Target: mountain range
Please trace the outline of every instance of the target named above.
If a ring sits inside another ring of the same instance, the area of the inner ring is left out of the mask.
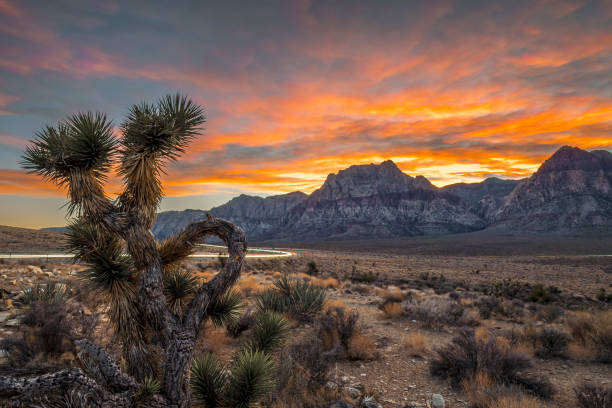
[[[242,195],[208,211],[198,210],[172,211],[159,213],[153,230],[157,238],[165,238],[194,221],[205,218],[206,213],[233,221],[243,228],[251,241],[275,240],[367,239],[449,234],[489,229],[497,231],[534,232],[565,232],[596,229],[612,231],[612,154],[606,150],[587,151],[574,147],[564,146],[547,159],[531,177],[520,180],[504,180],[492,177],[478,183],[460,183],[438,188],[422,176],[412,177],[404,173],[390,160],[379,164],[355,165],[328,176],[322,186],[309,195],[299,192],[266,197]]]

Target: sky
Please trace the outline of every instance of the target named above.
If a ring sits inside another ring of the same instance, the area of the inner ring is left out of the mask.
[[[564,144],[587,149],[612,149],[612,1],[563,0],[461,1],[198,1],[56,1],[0,0],[0,225],[35,227],[65,225],[65,191],[24,171],[18,162],[25,146],[44,125],[52,125],[71,113],[88,110],[106,112],[118,128],[131,104],[156,100],[167,93],[184,93],[206,108],[207,126],[182,159],[169,165],[163,178],[166,196],[160,209],[212,208],[239,194],[273,195],[299,190],[309,193],[321,185],[329,174],[354,164],[378,163],[391,158],[407,175],[423,175],[436,185],[479,181],[487,177],[522,178],[534,172],[543,160]],[[112,196],[120,191],[120,181],[112,177],[106,191]]]

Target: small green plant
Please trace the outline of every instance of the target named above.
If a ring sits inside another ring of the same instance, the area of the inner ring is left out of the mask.
[[[43,285],[39,284],[36,284],[32,287],[22,289],[23,295],[22,302],[27,305],[39,301],[51,303],[52,302],[66,298],[69,292],[69,286],[66,284],[51,281]]]
[[[164,289],[164,293],[169,306],[174,313],[180,314],[186,305],[189,298],[195,291],[198,285],[197,280],[186,270],[182,270],[174,267],[172,270],[166,273],[163,279]]]
[[[555,286],[551,286],[545,287],[541,284],[535,284],[532,289],[528,296],[529,301],[538,303],[547,304],[554,300],[554,297],[561,293],[560,289]]]
[[[138,399],[145,400],[149,399],[155,395],[159,393],[161,388],[160,383],[158,380],[151,376],[146,376],[140,385],[138,392]]]
[[[315,261],[309,261],[307,265],[307,269],[306,273],[309,275],[314,276],[319,274],[319,270]]]
[[[605,289],[606,288],[600,288],[600,290],[597,295],[597,299],[602,302],[608,303],[612,303],[612,293],[607,293]]]
[[[363,272],[361,273],[357,273],[353,278],[354,281],[365,283],[372,283],[376,281],[377,279],[377,275],[373,273],[369,272]]]

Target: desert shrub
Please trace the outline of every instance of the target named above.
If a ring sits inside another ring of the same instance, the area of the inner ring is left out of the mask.
[[[375,282],[378,278],[378,275],[371,272],[362,272],[360,273],[356,273],[353,277],[352,275],[352,280],[363,283],[371,283]]]
[[[608,364],[612,363],[612,310],[610,310],[602,313],[599,317],[597,326],[591,337],[597,351],[597,358],[599,362]]]
[[[315,261],[311,261],[307,263],[307,268],[306,273],[309,275],[314,276],[319,274],[319,270],[317,265]]]
[[[478,324],[474,319],[460,303],[447,299],[429,297],[420,302],[412,300],[403,303],[403,311],[404,315],[412,319],[418,320],[423,327],[440,330],[446,325],[461,326],[467,326]]]
[[[547,304],[554,300],[558,299],[558,295],[562,292],[555,286],[550,286],[546,287],[541,284],[537,284],[532,287],[531,291],[528,296],[529,301],[538,303]]]
[[[347,358],[350,360],[369,360],[374,359],[376,355],[375,350],[376,346],[374,340],[369,336],[364,334],[358,333],[358,334],[351,336],[348,341],[348,346],[346,352]]]
[[[487,296],[479,299],[475,305],[479,312],[481,318],[485,319],[489,319],[492,315],[495,310],[499,307],[500,300],[498,298],[491,296]]]
[[[343,308],[335,308],[327,311],[327,313],[319,317],[316,323],[317,329],[317,337],[322,340],[322,345],[326,351],[334,350],[339,355],[347,353],[350,345],[350,339],[360,332],[359,319],[359,315],[357,311],[353,310],[348,312]]]
[[[428,344],[428,340],[425,335],[420,332],[414,332],[408,334],[403,338],[402,343],[403,348],[409,355],[414,356],[423,357],[428,354],[429,350]]]
[[[608,408],[612,406],[612,388],[606,387],[608,388],[585,383],[575,389],[575,393],[579,408]]]
[[[312,284],[327,289],[334,289],[339,288],[340,284],[337,279],[331,277],[329,278],[324,279],[312,278],[311,280]]]
[[[519,394],[518,395],[508,395],[502,396],[491,403],[487,408],[541,408],[542,404],[536,399],[532,397]]]
[[[498,297],[513,298],[519,297],[524,290],[525,287],[523,283],[509,279],[503,279],[502,281],[496,282],[488,288],[487,288],[486,292],[491,295]]]
[[[44,301],[36,301],[31,304],[21,319],[21,325],[17,334],[13,337],[6,338],[0,341],[0,348],[7,352],[8,364],[12,367],[23,369],[29,367],[35,371],[44,367],[57,365],[52,361],[57,359],[65,353],[74,351],[74,329],[73,322],[67,311],[66,303],[60,299],[52,302]]]
[[[612,303],[612,293],[607,293],[605,288],[600,288],[600,290],[597,295],[596,297],[599,301],[607,303]]]
[[[541,307],[540,307],[536,315],[537,319],[549,323],[553,322],[557,320],[564,314],[564,310],[560,306],[554,305],[546,305]]]
[[[336,354],[328,352],[324,347],[323,343],[319,337],[315,335],[310,335],[305,337],[302,341],[292,344],[286,349],[286,354],[294,367],[298,367],[306,373],[308,378],[307,388],[316,388],[322,386],[327,382],[329,370],[336,358]]]
[[[393,301],[387,301],[380,306],[380,309],[385,317],[390,319],[391,318],[395,318],[401,316],[403,312],[401,304],[397,302]]]
[[[486,340],[476,338],[473,329],[462,329],[450,344],[436,350],[437,356],[431,363],[430,368],[432,375],[444,378],[449,378],[454,386],[459,386],[464,379],[473,377],[480,373],[485,374],[499,384],[519,386],[532,393],[544,398],[550,398],[552,394],[552,386],[547,382],[519,375],[520,371],[532,366],[532,361],[528,356],[514,352],[511,348],[499,343],[495,337],[491,336]]]
[[[37,283],[33,287],[21,289],[23,293],[22,302],[23,304],[28,305],[34,302],[42,301],[43,302],[53,302],[65,299],[69,293],[69,286],[63,283],[52,281],[50,281],[42,285]]]
[[[568,319],[567,322],[572,337],[582,345],[593,350],[596,358],[601,363],[612,363],[612,310],[607,310],[594,313],[584,312],[573,313]]]
[[[565,357],[570,338],[568,334],[554,327],[543,327],[537,331],[535,335],[536,355],[543,358],[560,357]]]
[[[320,339],[310,333],[296,343],[287,346],[280,354],[275,374],[277,380],[274,388],[265,400],[263,406],[278,408],[316,408],[329,406],[329,401],[335,399],[335,395],[326,390],[325,385],[328,381],[330,368],[334,358],[324,350]]]
[[[592,313],[586,312],[577,312],[572,314],[568,317],[566,322],[572,338],[585,346],[591,339],[592,334],[596,331],[597,322],[595,317]]]
[[[377,295],[382,298],[384,304],[388,302],[396,302],[398,303],[403,301],[404,300],[404,296],[402,293],[399,289],[395,288],[396,289],[377,289],[376,292]]]

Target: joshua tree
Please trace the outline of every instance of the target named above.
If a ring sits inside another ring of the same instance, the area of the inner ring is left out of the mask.
[[[76,341],[80,367],[32,378],[5,377],[0,379],[0,397],[25,406],[47,399],[56,401],[64,397],[74,406],[100,407],[133,406],[185,407],[191,404],[189,377],[195,344],[209,318],[215,323],[225,323],[236,315],[237,298],[230,290],[239,276],[247,247],[247,241],[242,230],[230,222],[212,217],[194,223],[162,242],[157,242],[150,231],[163,193],[160,178],[166,164],[178,158],[197,134],[205,120],[202,108],[186,98],[176,95],[163,98],[155,104],[133,105],[122,125],[120,138],[114,137],[112,124],[104,114],[80,113],[70,116],[55,127],[44,128],[24,153],[23,163],[25,168],[67,189],[69,200],[68,213],[74,221],[69,228],[69,245],[76,258],[90,266],[86,276],[109,299],[109,316],[115,332],[120,337],[126,369],[124,373],[105,350],[87,340]],[[207,282],[200,284],[176,268],[207,235],[215,235],[225,242],[229,251],[229,258],[218,274]],[[109,198],[103,190],[103,183],[115,165],[126,187],[115,199]],[[241,358],[263,358],[255,351],[241,353]]]

